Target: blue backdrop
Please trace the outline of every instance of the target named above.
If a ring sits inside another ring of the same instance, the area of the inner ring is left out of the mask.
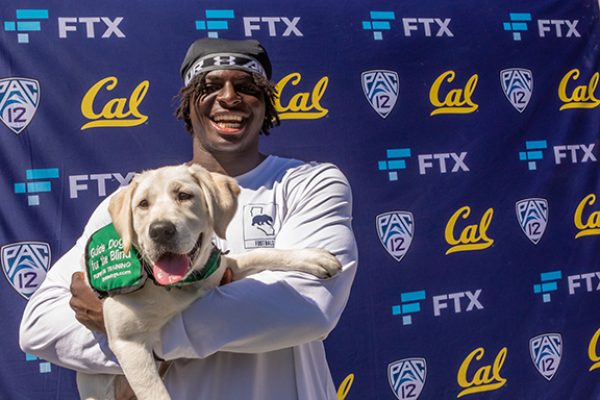
[[[308,0],[293,5],[268,1],[105,1],[101,2],[5,0],[0,3],[0,259],[5,278],[0,279],[1,336],[0,357],[0,399],[75,399],[74,374],[19,351],[18,326],[26,302],[53,263],[75,242],[92,210],[106,195],[130,180],[132,171],[187,161],[191,156],[191,139],[174,116],[176,94],[182,84],[177,70],[188,45],[198,37],[257,38],[269,49],[280,94],[281,125],[262,141],[263,151],[302,159],[334,162],[347,174],[354,192],[354,227],[359,246],[360,266],[346,313],[325,343],[339,399],[600,399],[600,319],[597,315],[600,286],[600,212],[598,174],[600,115],[600,33],[598,4],[593,0],[477,1],[457,0],[350,2]]]

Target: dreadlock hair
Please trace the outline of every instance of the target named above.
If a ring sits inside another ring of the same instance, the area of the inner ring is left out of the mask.
[[[260,74],[255,73],[251,73],[254,82],[257,86],[263,97],[265,105],[265,117],[261,129],[261,134],[268,135],[271,128],[280,125],[280,120],[275,105],[275,101],[278,96],[276,91],[275,84]],[[190,106],[192,106],[192,98],[194,94],[199,95],[203,93],[206,82],[205,79],[207,72],[203,72],[193,78],[189,84],[181,89],[178,95],[179,103],[176,113],[176,118],[184,121],[185,128],[191,135],[193,132],[190,116]]]

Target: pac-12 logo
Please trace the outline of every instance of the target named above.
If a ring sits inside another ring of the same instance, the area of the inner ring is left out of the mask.
[[[548,203],[546,199],[540,198],[531,198],[518,201],[515,206],[516,208],[516,214],[522,230],[532,243],[538,244],[544,234],[548,220]]]
[[[500,72],[500,77],[503,91],[505,95],[514,108],[521,113],[525,110],[531,98],[533,87],[533,80],[532,73],[530,70],[519,68],[512,68],[510,69],[505,69]]]
[[[404,211],[391,211],[377,216],[376,221],[378,235],[381,243],[390,255],[399,262],[407,252],[411,244],[414,233],[414,218],[412,213]]]
[[[388,365],[388,378],[389,384],[396,397],[400,400],[405,400],[409,399],[414,400],[418,398],[424,386],[426,378],[426,362],[424,358],[409,358],[396,361]]]
[[[29,124],[32,120],[39,105],[40,93],[40,86],[37,80],[26,78],[6,78],[0,80],[0,120],[17,135],[21,133]]]
[[[45,278],[51,262],[51,252],[49,244],[41,242],[19,242],[0,247],[1,262],[3,271],[8,281],[19,294],[27,299],[34,293]]]
[[[550,380],[553,378],[556,373],[560,363],[562,355],[562,338],[560,334],[556,333],[551,333],[547,334],[543,334],[530,339],[529,346],[531,358],[535,367],[538,371],[545,379]]]
[[[398,75],[395,71],[381,70],[364,71],[361,76],[362,89],[371,107],[384,119],[391,113],[397,101],[399,90],[399,80]]]

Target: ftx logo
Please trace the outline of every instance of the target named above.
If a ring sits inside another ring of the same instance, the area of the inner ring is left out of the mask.
[[[443,314],[449,312],[456,314],[478,310],[483,310],[484,306],[479,299],[483,289],[478,289],[474,291],[467,291],[450,293],[437,295],[432,297],[432,305],[435,318],[439,317]],[[392,315],[397,316],[402,316],[402,321],[403,325],[412,325],[413,321],[413,314],[421,312],[421,302],[425,300],[427,296],[425,290],[401,293],[401,304],[392,306]]]
[[[463,152],[457,153],[449,152],[447,153],[426,153],[417,155],[417,159],[420,175],[425,175],[433,171],[444,174],[448,173],[465,172],[471,171],[465,161],[468,152]],[[387,159],[378,162],[378,170],[387,172],[389,181],[398,181],[398,172],[407,169],[407,162],[412,156],[412,152],[410,148],[398,148],[396,149],[387,149],[386,152]]]
[[[36,206],[40,205],[40,193],[46,193],[51,191],[51,183],[50,179],[55,179],[59,178],[59,168],[50,168],[46,169],[32,169],[26,170],[26,182],[14,183],[14,193],[19,194],[23,194],[27,193],[28,206]]]
[[[98,38],[106,39],[114,37],[119,38],[126,38],[120,27],[123,17],[92,16],[78,17],[67,16],[57,18],[59,38],[66,39],[72,36],[76,32],[81,32],[88,39],[93,39]],[[4,31],[9,32],[17,32],[17,39],[18,43],[25,44],[29,43],[29,33],[42,31],[42,26],[41,22],[49,19],[49,11],[46,9],[16,9],[16,20],[4,20]]]
[[[401,19],[403,36],[408,37],[418,36],[423,37],[455,37],[449,26],[452,18],[422,17],[424,18],[406,17]],[[368,31],[372,31],[374,40],[378,41],[383,40],[383,31],[388,31],[392,29],[391,22],[396,20],[396,14],[392,11],[370,11],[369,15],[371,19],[362,21],[362,29]]]
[[[287,37],[291,36],[302,37],[303,34],[299,28],[300,17],[270,16],[251,16],[242,18],[245,37],[253,37],[256,32],[267,32],[269,37]],[[230,28],[229,22],[235,20],[235,11],[232,9],[206,9],[203,18],[195,21],[195,26],[197,30],[206,32],[209,38],[219,38],[219,33],[223,33]]]
[[[577,28],[579,20],[553,19],[537,19],[537,33],[540,38],[580,38],[581,36]],[[511,32],[514,41],[522,41],[522,33],[527,32],[533,22],[532,13],[509,13],[509,21],[503,22],[503,27],[504,31]]]
[[[580,144],[558,145],[552,147],[552,151],[555,165],[576,164],[591,162],[597,162],[597,156],[593,153],[596,143],[589,143],[587,144]],[[527,161],[529,171],[537,170],[538,166],[538,161],[544,160],[544,153],[548,148],[548,144],[547,140],[525,141],[525,151],[519,151],[519,161]]]
[[[92,191],[99,197],[104,197],[119,187],[128,185],[134,177],[135,172],[129,172],[124,175],[117,172],[111,173],[102,173],[79,175],[71,175],[68,177],[69,199],[77,199],[84,192]],[[26,182],[19,182],[14,184],[14,193],[19,194],[27,194],[28,206],[40,206],[40,194],[52,192],[52,180],[59,178],[59,168],[48,168],[46,169],[34,169],[26,170]]]

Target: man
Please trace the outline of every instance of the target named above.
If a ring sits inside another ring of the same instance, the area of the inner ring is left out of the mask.
[[[341,172],[331,164],[310,164],[260,153],[258,148],[260,131],[266,132],[278,122],[273,104],[274,94],[269,57],[257,41],[231,41],[220,39],[202,39],[193,43],[185,57],[181,71],[185,83],[178,111],[193,139],[193,162],[213,171],[233,176],[241,187],[238,210],[227,232],[227,241],[214,239],[218,247],[236,254],[260,247],[293,248],[323,247],[337,256],[344,270],[332,279],[320,280],[307,274],[268,271],[219,287],[170,321],[161,331],[162,343],[153,349],[159,358],[173,361],[164,379],[174,400],[246,400],[332,400],[337,397],[327,364],[322,341],[335,326],[346,304],[356,269],[357,253],[351,226],[351,192],[347,181]],[[89,373],[120,374],[120,369],[107,345],[102,318],[102,306],[82,280],[79,262],[89,235],[110,222],[106,199],[93,214],[80,239],[50,270],[45,281],[28,303],[21,326],[20,341],[22,349],[61,366]]]

